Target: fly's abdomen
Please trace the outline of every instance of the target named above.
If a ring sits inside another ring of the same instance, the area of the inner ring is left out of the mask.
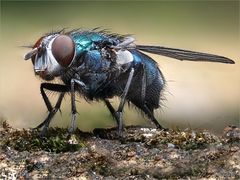
[[[136,50],[131,50],[132,55],[133,53],[134,61],[134,65],[137,69],[137,71],[134,77],[133,83],[130,87],[134,88],[133,94],[130,94],[129,98],[135,105],[139,107],[139,104],[143,104],[147,105],[150,110],[151,110],[155,109],[159,107],[160,96],[164,86],[165,82],[164,78],[157,64],[153,59],[146,55]]]

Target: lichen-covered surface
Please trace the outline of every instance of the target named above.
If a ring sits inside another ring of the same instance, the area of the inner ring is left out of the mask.
[[[68,135],[66,129],[50,129],[44,138],[40,138],[37,131],[12,129],[6,122],[3,122],[0,131],[0,179],[11,178],[16,178],[20,179],[29,178],[58,178],[81,179],[151,179],[174,178],[197,178],[236,179],[240,179],[240,129],[235,127],[229,127],[225,128],[222,136],[216,136],[206,131],[202,131],[184,130],[186,131],[174,130],[162,131],[150,128],[130,127],[125,129],[123,138],[118,140],[115,129],[96,129],[91,133],[84,133],[78,130],[74,135]]]

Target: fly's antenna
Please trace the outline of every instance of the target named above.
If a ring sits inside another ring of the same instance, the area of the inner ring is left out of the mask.
[[[17,47],[21,48],[33,48],[34,45],[30,44],[31,45],[21,45]]]

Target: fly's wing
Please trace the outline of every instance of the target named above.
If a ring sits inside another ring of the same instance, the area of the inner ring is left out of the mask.
[[[224,63],[233,64],[236,63],[232,60],[228,58],[221,56],[205,53],[197,52],[186,50],[177,49],[158,46],[137,45],[136,45],[136,49],[147,52],[151,53],[165,56],[173,58],[180,60],[197,61],[204,61],[215,62]]]

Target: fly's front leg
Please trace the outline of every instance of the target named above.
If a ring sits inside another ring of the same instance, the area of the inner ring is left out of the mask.
[[[44,89],[48,89],[48,83],[42,83],[40,86],[40,90],[42,97],[49,112],[53,109],[53,108],[44,90]]]
[[[44,127],[42,126],[46,125],[48,126],[50,122],[50,121],[58,110],[60,110],[61,103],[65,93],[63,91],[59,96],[57,101],[54,107],[50,109],[48,109],[49,111],[49,113],[46,119],[40,124],[35,128],[33,129],[38,129]]]
[[[76,107],[75,92],[75,84],[80,87],[80,89],[84,92],[88,91],[87,90],[87,88],[85,84],[81,81],[77,79],[71,79],[71,108],[72,106],[71,113],[72,116],[71,120],[71,124],[68,130],[70,134],[71,133],[74,132],[76,128],[76,116],[77,112]]]
[[[67,93],[69,90],[67,86],[58,84],[44,83],[42,83],[40,87],[40,90],[45,103],[49,112],[49,113],[46,119],[40,124],[35,128],[33,129],[38,129],[43,127],[42,131],[41,132],[42,137],[46,132],[52,119],[56,113],[60,108],[62,100],[66,91]],[[56,103],[54,107],[53,108],[44,90],[45,89],[57,92],[61,92]]]

